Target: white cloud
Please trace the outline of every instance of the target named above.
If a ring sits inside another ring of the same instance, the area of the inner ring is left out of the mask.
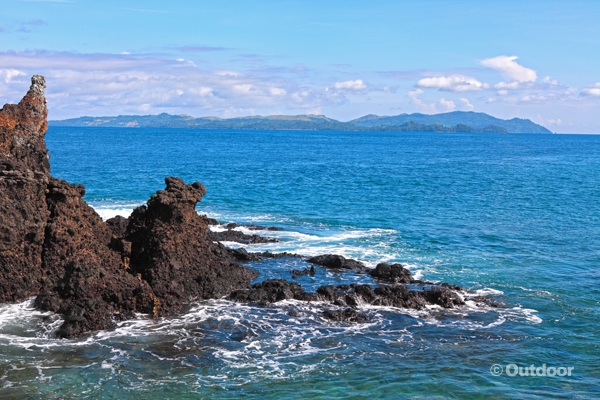
[[[360,79],[356,79],[358,80],[352,80],[341,82],[336,82],[333,86],[334,89],[341,90],[351,90],[355,91],[362,90],[366,89],[367,87],[366,83],[362,80]]]
[[[25,72],[15,69],[0,69],[0,76],[4,76],[4,79],[6,83],[7,83],[11,82],[13,78],[20,76],[26,76]]]
[[[581,93],[581,95],[586,96],[600,96],[600,82],[598,82],[583,89]]]
[[[495,89],[504,90],[515,90],[521,88],[521,82],[517,81],[513,81],[508,83],[506,82],[501,82],[495,85],[494,86]]]
[[[472,111],[474,108],[474,106],[470,103],[468,99],[464,98],[460,98],[460,102],[464,105],[462,106],[469,111]]]
[[[482,60],[481,64],[489,68],[499,71],[505,79],[519,82],[536,81],[537,77],[536,71],[522,66],[515,61],[519,58],[516,56],[499,56]]]
[[[556,93],[550,93],[543,95],[536,93],[531,93],[526,95],[519,98],[519,102],[526,103],[545,103],[551,101],[559,100],[562,96]]]
[[[423,78],[416,83],[416,87],[427,88],[436,88],[442,90],[455,92],[478,91],[483,89],[487,89],[489,85],[481,82],[474,78],[460,75],[453,75],[449,76],[444,76]]]
[[[355,90],[368,86],[362,81],[349,81],[344,90],[325,92],[322,87],[304,85],[296,79],[289,79],[289,75],[273,73],[263,76],[253,71],[202,69],[186,59],[179,60],[150,56],[111,54],[89,54],[46,52],[0,52],[0,102],[18,102],[29,86],[29,77],[34,74],[45,74],[48,87],[46,91],[52,120],[87,115],[91,116],[166,112],[176,114],[231,116],[259,113],[264,114],[280,112],[287,113],[299,113],[345,103],[347,90]]]
[[[456,106],[454,102],[450,100],[446,100],[443,98],[441,98],[439,102],[443,110],[446,111],[450,112],[455,110]]]
[[[560,84],[558,80],[554,79],[550,79],[552,78],[549,76],[545,76],[542,81],[547,84],[554,85],[552,86],[557,86]]]

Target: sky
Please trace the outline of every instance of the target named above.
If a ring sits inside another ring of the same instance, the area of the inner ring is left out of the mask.
[[[181,114],[224,117],[283,114],[322,114],[345,122],[367,114],[390,115],[419,112],[429,114],[453,111],[484,112],[500,118],[527,118],[558,133],[600,133],[600,1],[510,1],[387,1],[319,0],[207,1],[59,0],[0,0],[0,104],[18,102],[27,90],[33,73],[46,76],[49,119],[128,114]]]

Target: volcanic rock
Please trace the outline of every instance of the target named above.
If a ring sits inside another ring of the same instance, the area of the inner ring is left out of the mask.
[[[42,251],[45,227],[49,214],[45,199],[48,181],[49,162],[44,137],[47,126],[47,114],[46,101],[43,94],[45,79],[37,75],[32,78],[31,88],[18,105],[6,104],[0,111],[0,302],[10,302],[19,301],[38,294],[43,283],[42,264]]]
[[[180,311],[190,300],[222,297],[237,289],[248,287],[251,279],[256,277],[257,273],[227,259],[216,256],[209,235],[208,222],[206,216],[199,216],[195,210],[196,204],[207,191],[200,182],[187,185],[179,178],[171,177],[165,179],[166,189],[159,191],[151,197],[146,206],[139,206],[131,215],[126,235],[126,239],[132,243],[131,258],[131,269],[132,273],[141,275],[142,279],[148,282],[157,297],[161,299],[160,314],[169,314]]]
[[[376,266],[376,269],[369,270],[369,274],[375,278],[384,281],[395,283],[410,283],[412,280],[412,278],[409,270],[405,269],[401,264],[397,263],[393,264],[381,263]]]
[[[209,237],[214,241],[224,241],[235,242],[245,244],[272,243],[280,242],[275,238],[261,236],[255,234],[251,235],[245,234],[243,232],[231,229],[223,231],[209,231]]]
[[[317,301],[326,302],[343,307],[356,307],[366,305],[388,306],[413,309],[423,309],[427,305],[438,305],[444,308],[453,308],[464,304],[459,295],[452,290],[442,287],[429,287],[425,286],[418,289],[410,289],[408,285],[399,284],[378,286],[374,289],[369,285],[361,285],[355,284],[334,286],[330,285],[319,287],[315,293],[305,292],[299,284],[280,279],[272,279],[254,285],[249,289],[233,291],[228,298],[233,301],[266,304],[292,299],[304,301]]]
[[[34,303],[37,308],[62,313],[65,321],[56,333],[60,337],[75,337],[87,331],[114,327],[117,321],[133,317],[136,312],[159,316],[182,310],[183,304],[197,298],[214,298],[226,295],[235,289],[247,288],[257,273],[232,262],[230,256],[219,256],[219,250],[208,236],[208,220],[195,212],[194,207],[206,191],[199,182],[187,186],[179,178],[166,178],[167,189],[152,196],[147,206],[137,208],[130,218],[116,217],[104,223],[100,217],[83,199],[86,189],[81,185],[74,185],[51,176],[44,136],[47,128],[47,110],[44,95],[45,79],[35,75],[28,93],[18,105],[5,105],[0,111],[0,302],[15,302],[37,295]]]
[[[105,222],[114,235],[119,238],[123,238],[125,236],[129,220],[122,216],[118,215],[114,217],[106,220]]]
[[[341,255],[329,254],[311,257],[307,261],[310,263],[316,264],[330,269],[339,270],[351,270],[355,271],[359,273],[363,273],[367,271],[366,266],[362,262],[351,259],[347,259]]]

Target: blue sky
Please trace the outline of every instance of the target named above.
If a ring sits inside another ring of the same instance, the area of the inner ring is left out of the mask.
[[[168,1],[1,0],[0,23],[0,102],[17,102],[27,88],[29,75],[40,73],[47,77],[50,118],[126,114],[183,113],[195,116],[231,117],[249,115],[321,113],[343,121],[367,114],[390,115],[416,112],[433,113],[461,110],[485,112],[501,118],[526,117],[557,132],[600,133],[600,2],[596,1],[308,1]]]

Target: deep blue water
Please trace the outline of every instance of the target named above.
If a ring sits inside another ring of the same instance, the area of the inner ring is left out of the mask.
[[[322,319],[319,307],[292,302],[266,307],[238,305],[221,300],[193,304],[181,317],[154,322],[143,318],[121,324],[116,331],[94,333],[78,340],[57,340],[51,337],[60,317],[33,311],[28,303],[0,306],[0,393],[6,397],[215,398],[339,398],[546,398],[600,398],[600,285],[600,136],[394,133],[287,131],[216,131],[160,129],[52,128],[47,132],[53,175],[87,187],[86,199],[104,217],[128,213],[164,185],[164,176],[176,175],[189,182],[201,181],[209,191],[197,209],[222,221],[247,222],[284,228],[282,232],[263,232],[283,240],[276,244],[246,246],[250,250],[291,251],[308,255],[333,252],[374,264],[383,261],[399,261],[422,279],[451,282],[488,295],[505,304],[503,308],[412,311],[369,307],[370,322],[362,324],[338,324]],[[302,260],[285,259],[251,263],[261,274],[258,280],[270,277],[291,278],[290,269],[307,267]],[[571,376],[506,376],[507,364],[573,368]],[[309,290],[323,283],[368,282],[368,277],[317,270],[317,277],[298,280]],[[506,368],[498,377],[489,371],[494,363]]]

